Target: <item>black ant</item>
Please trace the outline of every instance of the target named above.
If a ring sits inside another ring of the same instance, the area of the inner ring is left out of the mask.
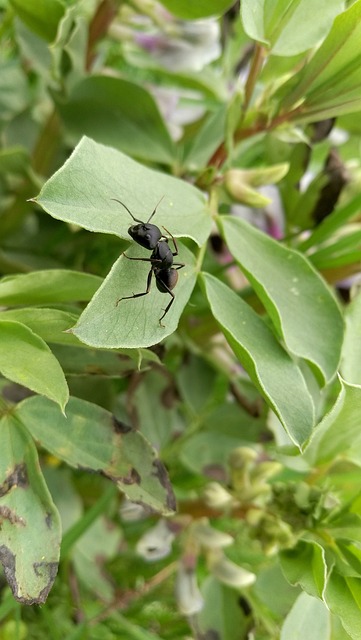
[[[147,222],[143,222],[135,217],[124,203],[117,199],[113,198],[111,199],[122,205],[128,212],[134,221],[138,223],[129,227],[128,232],[132,239],[140,245],[145,248],[152,251],[151,258],[133,258],[123,254],[128,260],[151,262],[151,267],[147,279],[146,291],[128,296],[123,297],[117,300],[116,306],[123,300],[141,297],[148,294],[150,290],[152,277],[154,273],[157,289],[162,293],[167,293],[171,296],[171,300],[165,309],[163,314],[159,319],[160,326],[164,327],[162,321],[174,302],[175,296],[173,290],[177,283],[178,279],[178,270],[185,266],[184,263],[174,262],[174,257],[178,255],[178,247],[175,239],[171,233],[164,227],[163,228],[170,236],[174,245],[174,252],[172,252],[168,244],[169,240],[155,224],[149,224],[163,198],[163,196],[155,207]]]

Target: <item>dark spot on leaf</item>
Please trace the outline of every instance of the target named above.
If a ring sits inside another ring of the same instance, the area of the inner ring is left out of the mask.
[[[240,607],[245,615],[246,616],[248,616],[252,613],[252,609],[248,601],[242,596],[241,596],[238,601],[238,603]]]
[[[141,477],[135,468],[132,468],[127,476],[121,478],[121,482],[126,485],[140,484],[141,482]]]
[[[44,576],[48,581],[45,587],[36,595],[26,597],[26,596],[18,596],[19,588],[16,578],[16,556],[4,545],[0,545],[0,561],[3,567],[5,576],[15,599],[19,602],[26,605],[41,604],[45,602],[57,574],[58,564],[55,562],[45,563],[47,562],[37,563],[33,565],[36,576]],[[43,571],[39,570],[39,566],[43,568]]]
[[[7,476],[5,480],[0,486],[0,497],[6,495],[10,490],[13,487],[25,488],[29,486],[26,466],[25,463],[16,465],[13,471]]]
[[[163,463],[158,459],[153,460],[153,467],[155,467],[155,471],[154,475],[158,478],[161,484],[165,489],[167,494],[166,503],[168,509],[172,511],[176,511],[176,502],[175,497],[169,478],[168,473]]]
[[[116,433],[122,434],[126,434],[132,431],[132,427],[119,420],[118,420],[113,414],[112,419],[113,428]]]
[[[1,505],[3,506],[0,506],[0,524],[2,520],[7,520],[13,525],[17,525],[26,526],[26,521],[20,516],[18,516],[14,510],[5,505]]]
[[[52,515],[49,511],[46,515],[45,522],[48,529],[51,529],[52,527]]]

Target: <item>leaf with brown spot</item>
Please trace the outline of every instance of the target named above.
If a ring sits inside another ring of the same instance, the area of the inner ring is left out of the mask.
[[[60,518],[51,498],[40,469],[36,448],[31,437],[14,416],[10,415],[2,418],[0,423],[1,435],[0,479],[0,558],[6,577],[15,599],[24,604],[42,604],[46,599],[55,579],[58,565],[61,536]]]
[[[112,414],[99,406],[77,398],[71,398],[66,407],[66,418],[55,404],[45,398],[34,396],[23,401],[16,407],[16,415],[40,444],[54,455],[74,467],[100,472],[115,482],[131,501],[140,503],[160,513],[169,515],[175,511],[175,497],[165,467],[159,459],[155,450],[142,434],[116,419]]]

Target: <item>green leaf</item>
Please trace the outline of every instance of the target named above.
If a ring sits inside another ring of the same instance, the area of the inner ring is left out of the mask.
[[[345,577],[338,574],[335,568],[328,579],[324,595],[324,599],[326,604],[332,612],[340,617],[342,624],[347,632],[353,640],[360,640],[361,636],[360,628],[361,610],[361,578]]]
[[[293,119],[298,120],[318,120],[356,111],[361,110],[361,93],[359,71],[359,63],[361,52],[361,0],[357,0],[350,7],[336,18],[330,32],[320,47],[299,73],[295,74],[288,83],[282,87],[277,95],[279,99],[282,112],[296,110]]]
[[[91,231],[114,234],[130,240],[128,229],[132,221],[127,211],[111,198],[117,198],[124,202],[136,218],[147,220],[162,197],[154,221],[159,227],[166,226],[175,237],[188,237],[193,239],[198,245],[202,245],[210,235],[211,221],[203,194],[193,186],[173,177],[157,172],[142,165],[116,150],[97,143],[85,137],[81,141],[63,167],[47,181],[36,200],[43,208],[55,218],[79,225]]]
[[[361,465],[361,439],[360,422],[361,400],[361,386],[351,385],[341,380],[339,385],[340,391],[336,401],[329,413],[323,419],[319,424],[311,441],[305,453],[306,459],[312,463],[318,464],[333,461],[339,457],[345,458],[352,461],[356,464]]]
[[[29,97],[29,91],[25,75],[19,63],[13,60],[6,61],[0,60],[0,120],[5,121],[10,120],[14,115],[19,113],[26,108]]]
[[[89,300],[94,294],[102,282],[101,277],[69,270],[51,269],[53,270],[37,271],[27,274],[13,275],[5,277],[0,281],[0,303],[3,305],[23,305],[55,303]]]
[[[317,640],[329,640],[331,631],[330,614],[324,603],[320,599],[312,597],[306,593],[301,593],[286,618],[281,631],[280,640],[293,640],[296,638],[317,638]]]
[[[1,312],[0,320],[15,321],[24,324],[47,343],[70,344],[79,345],[79,341],[70,333],[65,332],[77,321],[78,315],[53,308],[40,308],[24,307],[22,308],[5,311]]]
[[[202,610],[197,616],[200,627],[203,632],[201,637],[206,638],[220,638],[223,640],[236,640],[247,637],[248,622],[242,608],[239,604],[239,593],[235,590],[221,584],[218,580],[209,575],[205,580],[202,586],[202,594],[205,600],[204,606]]]
[[[249,375],[280,420],[293,442],[300,447],[305,443],[311,434],[314,421],[314,406],[303,376],[299,368],[277,341],[274,335],[261,318],[238,296],[225,285],[209,274],[203,273],[202,278],[205,290],[213,315],[221,327],[230,345]],[[288,402],[291,395],[293,402]]]
[[[321,277],[302,254],[287,248],[256,229],[244,221],[225,215],[221,220],[226,241],[232,254],[240,265],[266,309],[278,333],[284,340],[289,350],[297,356],[304,358],[313,366],[324,384],[336,374],[339,361],[343,336],[343,321],[339,307],[331,291]]]
[[[34,443],[16,417],[11,415],[1,419],[0,494],[1,498],[0,507],[1,526],[0,539],[0,560],[3,565],[5,576],[17,601],[28,605],[44,603],[56,577],[58,563],[61,537],[61,527],[59,515],[52,500],[42,475]]]
[[[0,320],[0,370],[3,376],[14,382],[25,386],[35,392],[43,395],[57,403],[63,410],[68,400],[69,393],[64,374],[58,362],[44,341],[27,327],[19,322]]]
[[[175,147],[161,116],[156,103],[150,93],[140,85],[123,79],[103,75],[86,77],[74,86],[66,102],[61,98],[55,98],[60,115],[69,131],[78,138],[85,134],[101,143],[109,145],[131,155],[145,160],[173,165],[175,158]]]
[[[298,249],[305,252],[307,249],[323,242],[353,219],[358,217],[361,205],[361,194],[358,195],[345,205],[341,207],[337,207],[332,213],[322,220],[320,224],[315,228],[307,238],[298,245]]]
[[[309,49],[319,43],[327,34],[335,17],[343,10],[344,4],[343,0],[317,0],[317,4],[312,0],[242,0],[241,7],[241,15],[246,33],[252,38],[267,45],[273,54],[280,56],[293,56]]]
[[[285,550],[281,552],[280,557],[281,566],[287,580],[294,586],[300,585],[309,595],[316,597],[321,597],[322,595],[327,575],[327,569],[324,550],[320,545],[314,542],[301,540],[293,549]]]
[[[346,326],[344,342],[342,351],[341,370],[342,375],[345,380],[350,383],[361,385],[361,297],[361,293],[360,291],[346,308],[345,313]]]
[[[191,252],[179,243],[179,261],[187,265],[179,271],[179,279],[175,292],[174,304],[160,326],[159,319],[170,300],[170,296],[158,291],[154,280],[149,294],[137,299],[121,300],[116,307],[117,300],[125,296],[130,296],[134,293],[145,292],[148,274],[150,269],[149,263],[135,262],[121,256],[113,266],[105,281],[80,317],[73,331],[80,340],[91,346],[107,348],[131,348],[146,347],[156,344],[176,330],[180,316],[189,299],[196,281],[195,260]],[[137,246],[132,246],[127,252],[128,257],[144,257],[145,250]]]
[[[67,407],[66,418],[54,405],[43,398],[33,397],[24,401],[17,406],[16,413],[37,441],[54,455],[74,467],[100,472],[110,478],[133,501],[141,503],[164,514],[171,514],[175,508],[175,501],[166,470],[151,446],[141,433],[120,422],[110,413],[97,405],[75,398],[70,398]]]
[[[57,31],[58,24],[64,13],[65,9],[62,3],[58,0],[36,0],[36,2],[30,2],[27,0],[10,0],[10,4],[21,19],[29,28],[42,38],[50,42],[55,39]]]
[[[184,157],[182,164],[191,170],[199,169],[203,171],[205,166],[219,146],[223,142],[225,129],[227,108],[223,105],[214,112],[210,114],[195,135],[192,135],[191,139],[186,146]],[[238,117],[239,119],[239,110]]]
[[[194,20],[215,15],[221,15],[227,11],[234,3],[234,0],[197,0],[197,2],[189,2],[189,0],[161,0],[161,2],[171,13],[180,18],[187,20]]]

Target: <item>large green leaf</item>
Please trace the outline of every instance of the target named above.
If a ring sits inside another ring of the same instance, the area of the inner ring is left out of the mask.
[[[0,420],[1,442],[0,471],[0,517],[1,521],[0,540],[0,560],[3,565],[6,578],[16,599],[27,605],[44,603],[57,574],[61,536],[60,518],[48,490],[41,472],[36,449],[32,439],[14,415],[10,415]]]
[[[26,274],[13,275],[5,277],[0,281],[0,303],[7,306],[20,305],[56,303],[89,300],[94,294],[102,282],[102,278],[92,275],[74,271],[57,269],[38,271]]]
[[[212,276],[204,273],[202,279],[207,297],[213,314],[221,326],[228,341],[244,367],[282,423],[292,440],[299,446],[305,443],[311,434],[314,421],[314,409],[313,402],[300,369],[292,360],[276,339],[274,335],[260,317],[238,296],[225,285]]]
[[[133,223],[127,211],[111,198],[117,198],[124,202],[134,216],[146,221],[159,201],[163,197],[156,214],[152,221],[160,227],[165,226],[174,236],[189,237],[201,246],[206,240],[210,232],[211,220],[203,194],[193,186],[175,178],[143,166],[117,150],[99,144],[88,138],[84,137],[66,163],[45,184],[36,200],[43,208],[55,218],[79,225],[91,231],[114,234],[129,240],[128,228]]]
[[[361,634],[360,622],[361,616],[361,579],[347,576],[342,576],[338,574],[336,569],[334,568],[328,580],[324,594],[324,599],[326,604],[331,611],[340,617],[342,624],[347,632],[353,640],[361,640]]]
[[[304,358],[313,365],[321,380],[325,383],[335,375],[339,361],[343,336],[343,323],[341,313],[337,303],[330,290],[317,272],[303,255],[282,245],[242,220],[228,216],[223,216],[221,222],[225,238],[231,252],[240,265],[268,312],[271,319],[279,334],[284,340],[288,349],[297,356]]]
[[[301,593],[298,597],[291,610],[287,616],[281,630],[280,640],[293,640],[296,638],[314,638],[318,640],[329,640],[331,628],[330,615],[328,609],[322,601],[305,593]]]
[[[332,29],[320,47],[299,73],[295,74],[284,87],[279,90],[278,96],[282,112],[295,110],[294,119],[320,120],[325,118],[361,110],[360,60],[361,54],[361,0],[357,0],[349,9],[338,16],[335,20]]]
[[[267,45],[273,54],[281,56],[292,56],[302,52],[316,45],[325,37],[338,13],[343,10],[344,4],[343,0],[297,0],[241,0],[241,15],[246,33],[252,38]]]
[[[173,164],[175,159],[175,147],[166,128],[155,101],[148,91],[141,86],[127,80],[104,75],[86,77],[76,84],[65,102],[62,98],[57,100],[57,107],[66,126],[70,132],[79,138],[85,134],[101,143],[108,144],[136,157],[150,161],[168,164]]]
[[[19,404],[16,409],[16,415],[41,445],[52,453],[72,466],[102,473],[114,481],[121,490],[132,500],[143,504],[167,515],[175,510],[175,500],[166,470],[157,456],[155,451],[141,433],[117,420],[112,414],[99,406],[76,398],[70,398],[65,417],[54,404],[44,398],[32,397]]]
[[[44,341],[27,327],[19,322],[4,320],[0,319],[0,370],[3,376],[36,392],[45,396],[58,403],[63,411],[69,397],[69,393],[64,374],[58,362]]]
[[[27,0],[10,0],[10,4],[29,29],[47,41],[51,41],[55,39],[58,25],[64,13],[65,9],[63,3],[58,0],[36,0],[36,2],[30,2]]]
[[[171,299],[169,295],[159,292],[154,281],[149,294],[137,299],[121,300],[117,306],[117,301],[123,296],[130,296],[134,293],[146,292],[147,274],[150,269],[149,263],[131,261],[121,256],[113,266],[108,276],[80,317],[73,331],[80,340],[92,346],[107,348],[129,348],[146,347],[156,344],[176,330],[180,316],[192,292],[196,281],[195,260],[191,252],[179,243],[179,258],[186,266],[179,271],[179,281],[174,291],[175,297],[174,304],[160,326],[159,319]],[[133,245],[126,253],[131,257],[145,257],[145,250]]]
[[[195,20],[201,18],[208,17],[214,15],[221,15],[227,11],[234,3],[234,0],[198,0],[195,2],[189,2],[189,0],[161,0],[161,3],[172,13],[176,16],[183,19]]]

